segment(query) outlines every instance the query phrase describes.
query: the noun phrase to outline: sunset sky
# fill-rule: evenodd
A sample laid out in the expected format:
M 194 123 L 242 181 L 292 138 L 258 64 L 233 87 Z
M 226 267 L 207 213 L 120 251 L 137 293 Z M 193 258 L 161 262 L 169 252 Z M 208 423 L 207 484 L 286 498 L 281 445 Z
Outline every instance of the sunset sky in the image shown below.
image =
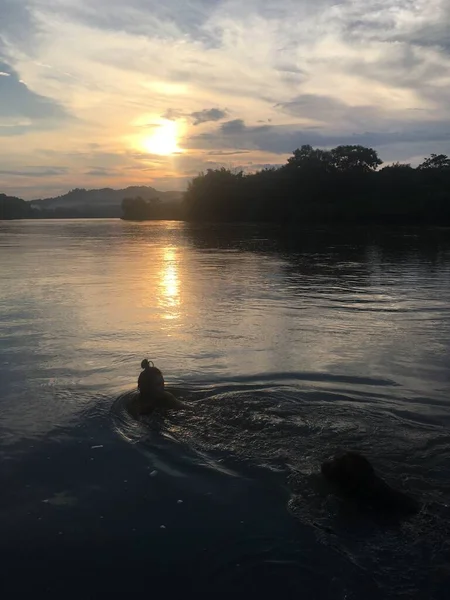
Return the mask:
M 282 164 L 295 148 L 306 143 L 322 147 L 351 143 L 375 147 L 386 162 L 398 160 L 416 164 L 432 151 L 450 154 L 450 0 L 127 0 L 0 0 L 0 191 L 29 199 L 62 194 L 74 187 L 98 188 L 148 184 L 162 190 L 184 189 L 188 180 L 201 170 L 223 166 L 253 170 L 262 166 Z

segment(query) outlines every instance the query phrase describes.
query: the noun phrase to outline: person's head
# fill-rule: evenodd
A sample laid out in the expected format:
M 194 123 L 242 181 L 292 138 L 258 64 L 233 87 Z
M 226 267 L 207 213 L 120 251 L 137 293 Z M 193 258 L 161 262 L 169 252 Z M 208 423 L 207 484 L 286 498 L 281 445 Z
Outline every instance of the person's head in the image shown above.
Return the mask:
M 155 391 L 159 392 L 164 391 L 165 382 L 161 371 L 156 367 L 155 367 L 153 362 L 144 359 L 141 363 L 141 368 L 143 368 L 146 375 L 145 377 L 147 386 Z

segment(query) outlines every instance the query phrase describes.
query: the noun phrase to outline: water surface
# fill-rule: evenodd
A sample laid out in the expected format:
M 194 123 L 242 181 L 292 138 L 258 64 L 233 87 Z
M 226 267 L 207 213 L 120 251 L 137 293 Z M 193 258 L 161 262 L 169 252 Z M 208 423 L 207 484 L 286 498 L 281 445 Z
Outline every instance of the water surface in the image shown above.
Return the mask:
M 114 593 L 136 593 L 164 587 L 174 593 L 191 591 L 298 594 L 319 598 L 443 598 L 449 582 L 450 422 L 450 231 L 444 229 L 379 231 L 362 229 L 337 230 L 317 229 L 293 230 L 254 225 L 216 226 L 166 222 L 135 224 L 115 220 L 81 221 L 0 222 L 0 354 L 1 552 L 8 592 L 93 597 Z M 318 475 L 322 459 L 344 447 L 364 452 L 388 481 L 420 498 L 426 507 L 416 519 L 388 525 L 348 510 L 339 499 L 322 492 Z M 126 414 L 126 401 L 135 386 L 142 357 L 156 361 L 172 390 L 196 407 L 195 412 L 159 416 L 136 423 Z

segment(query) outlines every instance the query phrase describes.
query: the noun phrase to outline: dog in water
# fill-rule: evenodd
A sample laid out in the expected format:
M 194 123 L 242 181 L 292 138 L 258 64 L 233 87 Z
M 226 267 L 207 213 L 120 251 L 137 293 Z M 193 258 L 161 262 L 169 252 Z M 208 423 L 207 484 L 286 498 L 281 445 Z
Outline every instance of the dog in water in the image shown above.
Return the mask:
M 324 478 L 336 488 L 341 495 L 350 499 L 362 508 L 371 510 L 388 515 L 407 516 L 416 514 L 420 508 L 420 503 L 403 492 L 394 489 L 377 475 L 369 461 L 363 456 L 357 452 L 349 451 L 327 460 L 322 464 L 321 471 Z

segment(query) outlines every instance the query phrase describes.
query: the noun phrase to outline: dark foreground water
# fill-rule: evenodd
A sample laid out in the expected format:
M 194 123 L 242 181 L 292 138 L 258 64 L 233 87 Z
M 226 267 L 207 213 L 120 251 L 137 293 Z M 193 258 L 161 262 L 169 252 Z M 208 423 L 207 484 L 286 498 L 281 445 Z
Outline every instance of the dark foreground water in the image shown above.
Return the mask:
M 99 598 L 136 594 L 192 597 L 199 594 L 317 599 L 447 598 L 450 581 L 450 230 L 413 231 L 321 230 L 288 231 L 254 226 L 215 227 L 170 223 L 135 224 L 112 221 L 0 222 L 0 584 L 4 597 Z M 347 447 L 364 452 L 388 481 L 424 502 L 422 513 L 407 521 L 390 523 L 359 512 L 322 488 L 319 463 L 329 455 Z M 197 407 L 192 413 L 161 415 L 136 423 L 125 410 L 144 355 L 156 361 L 173 391 Z

